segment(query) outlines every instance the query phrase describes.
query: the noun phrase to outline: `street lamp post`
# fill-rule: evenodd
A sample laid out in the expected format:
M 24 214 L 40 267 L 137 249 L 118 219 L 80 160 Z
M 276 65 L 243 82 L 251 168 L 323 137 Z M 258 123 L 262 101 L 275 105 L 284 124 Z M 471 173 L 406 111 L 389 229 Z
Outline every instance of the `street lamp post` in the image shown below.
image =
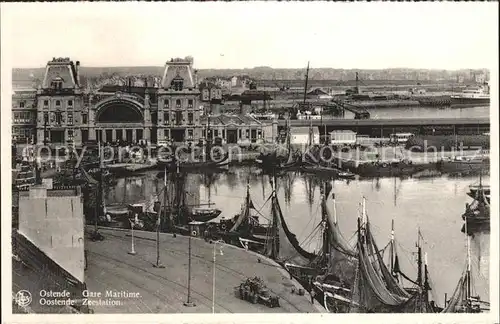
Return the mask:
M 223 241 L 216 241 L 214 242 L 213 255 L 213 277 L 212 286 L 213 284 L 212 291 L 212 313 L 215 314 L 215 295 L 216 271 L 216 249 L 217 243 L 223 243 Z M 222 245 L 221 247 L 220 254 L 223 255 L 222 249 Z
M 188 257 L 188 293 L 187 300 L 184 304 L 184 306 L 188 307 L 192 307 L 196 306 L 191 300 L 191 256 L 192 234 L 191 227 L 189 227 L 190 232 L 189 234 L 189 238 Z
M 156 242 L 156 254 L 157 252 L 156 264 L 153 264 L 153 267 L 160 268 L 165 268 L 164 264 L 163 266 L 160 260 L 160 246 L 159 248 L 160 232 L 161 216 L 162 204 L 160 199 L 160 201 L 159 210 L 157 211 L 158 215 L 157 219 Z M 166 188 L 163 189 L 166 190 Z
M 134 232 L 135 218 L 134 221 L 130 221 L 129 219 L 131 226 L 131 249 L 128 253 L 128 254 L 135 255 L 136 253 L 134 243 Z

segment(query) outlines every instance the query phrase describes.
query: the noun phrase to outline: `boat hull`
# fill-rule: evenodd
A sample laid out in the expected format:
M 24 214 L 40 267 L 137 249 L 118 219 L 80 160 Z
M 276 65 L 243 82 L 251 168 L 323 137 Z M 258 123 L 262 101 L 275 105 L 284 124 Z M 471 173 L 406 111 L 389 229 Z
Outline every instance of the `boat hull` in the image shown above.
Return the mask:
M 189 162 L 180 162 L 178 166 L 180 170 L 182 170 L 213 169 L 228 170 L 230 161 L 228 155 L 220 161 L 211 161 Z M 158 167 L 162 168 L 166 168 L 170 171 L 176 171 L 177 167 L 177 163 L 173 161 L 168 162 L 158 162 Z
M 490 160 L 484 160 L 482 161 L 476 161 L 472 162 L 466 161 L 443 161 L 437 162 L 436 167 L 440 172 L 445 173 L 451 173 L 474 172 L 485 171 L 490 169 Z
M 190 216 L 190 218 L 194 221 L 203 222 L 207 222 L 217 217 L 221 214 L 222 211 L 218 209 L 214 209 L 214 210 L 208 212 L 202 213 L 192 213 Z
M 490 104 L 490 98 L 466 98 L 452 97 L 451 100 L 451 107 L 454 108 L 468 107 L 489 106 Z
M 389 163 L 366 163 L 359 166 L 352 171 L 362 177 L 381 177 L 404 176 L 408 176 L 425 170 L 428 166 L 416 164 L 400 163 L 395 164 Z

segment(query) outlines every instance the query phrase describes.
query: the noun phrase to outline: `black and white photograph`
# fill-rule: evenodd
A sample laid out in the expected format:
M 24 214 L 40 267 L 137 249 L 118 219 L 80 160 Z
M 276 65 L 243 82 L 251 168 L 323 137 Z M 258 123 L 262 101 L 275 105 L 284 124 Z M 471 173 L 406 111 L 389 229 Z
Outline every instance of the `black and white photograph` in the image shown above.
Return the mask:
M 436 314 L 431 318 L 410 317 L 408 321 L 456 321 L 493 323 L 498 320 L 498 3 L 268 2 L 143 2 L 73 3 L 2 3 L 2 279 L 2 307 L 10 316 L 6 323 L 44 314 L 83 314 L 102 324 L 114 318 L 94 316 L 113 314 L 128 322 L 150 319 L 134 315 L 154 315 L 157 323 L 171 314 L 235 314 L 234 320 L 246 322 L 255 314 L 318 314 L 326 322 L 338 314 Z

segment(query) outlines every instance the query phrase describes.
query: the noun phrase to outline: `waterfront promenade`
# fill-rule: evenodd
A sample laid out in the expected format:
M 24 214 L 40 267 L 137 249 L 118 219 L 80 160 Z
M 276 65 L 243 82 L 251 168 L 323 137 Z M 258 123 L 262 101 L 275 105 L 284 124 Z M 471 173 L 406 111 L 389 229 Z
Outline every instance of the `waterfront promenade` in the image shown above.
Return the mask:
M 192 238 L 191 297 L 196 307 L 186 307 L 188 288 L 188 237 L 178 235 L 174 238 L 172 234 L 160 233 L 160 259 L 165 268 L 152 267 L 156 260 L 156 233 L 138 231 L 134 231 L 136 255 L 130 255 L 131 241 L 130 230 L 101 228 L 100 232 L 105 236 L 105 240 L 94 242 L 87 239 L 85 244 L 88 257 L 88 266 L 84 276 L 89 292 L 100 292 L 104 295 L 107 290 L 124 291 L 132 293 L 139 293 L 140 297 L 119 299 L 120 305 L 103 305 L 91 307 L 95 313 L 212 313 L 213 244 L 197 238 Z M 302 296 L 292 293 L 292 288 L 300 288 L 299 284 L 290 278 L 286 272 L 274 262 L 255 253 L 228 245 L 217 243 L 216 250 L 215 313 L 314 313 L 326 311 L 317 302 L 313 305 L 307 292 Z M 280 295 L 280 308 L 270 308 L 262 304 L 254 304 L 239 298 L 237 288 L 244 279 L 256 276 L 262 278 L 272 294 Z M 87 231 L 92 231 L 93 227 L 87 227 Z

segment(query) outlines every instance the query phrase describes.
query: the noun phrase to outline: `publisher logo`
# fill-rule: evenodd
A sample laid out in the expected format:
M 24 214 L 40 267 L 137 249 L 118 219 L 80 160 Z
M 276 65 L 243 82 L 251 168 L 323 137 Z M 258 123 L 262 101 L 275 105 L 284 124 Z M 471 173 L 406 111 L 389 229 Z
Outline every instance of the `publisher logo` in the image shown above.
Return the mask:
M 32 300 L 32 296 L 30 292 L 26 290 L 21 290 L 17 292 L 15 296 L 15 301 L 19 306 L 24 307 L 25 307 L 31 304 Z

